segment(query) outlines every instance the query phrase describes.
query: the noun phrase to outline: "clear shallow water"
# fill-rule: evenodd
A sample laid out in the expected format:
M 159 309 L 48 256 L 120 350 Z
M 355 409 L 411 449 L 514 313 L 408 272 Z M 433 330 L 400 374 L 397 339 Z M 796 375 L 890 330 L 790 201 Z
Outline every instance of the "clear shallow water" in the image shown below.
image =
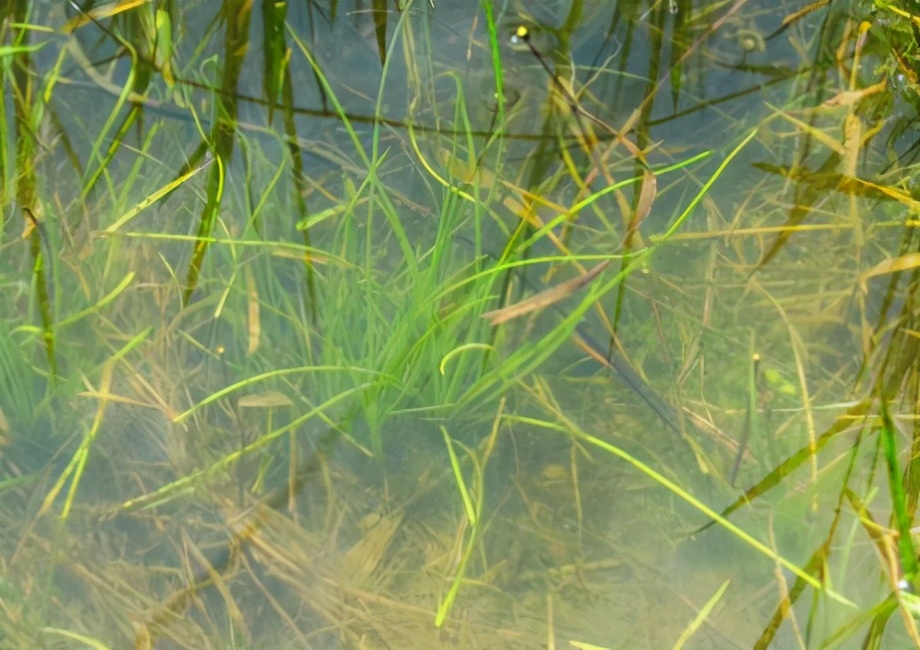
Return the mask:
M 831 236 L 796 235 L 752 285 L 749 274 L 803 190 L 762 168 L 795 159 L 799 145 L 771 104 L 794 111 L 822 97 L 805 93 L 801 75 L 777 76 L 805 60 L 813 37 L 806 22 L 745 54 L 738 33 L 775 31 L 780 16 L 749 3 L 713 8 L 721 25 L 688 56 L 676 106 L 665 66 L 674 46 L 653 57 L 655 38 L 676 42 L 674 18 L 665 12 L 621 17 L 612 3 L 582 9 L 587 17 L 568 35 L 570 54 L 551 51 L 572 5 L 527 20 L 548 61 L 588 87 L 581 101 L 597 120 L 619 130 L 658 82 L 662 84 L 633 138 L 652 144 L 648 163 L 658 167 L 712 148 L 711 161 L 659 179 L 657 201 L 639 233 L 650 239 L 672 222 L 727 153 L 757 124 L 761 128 L 678 234 L 627 280 L 617 327 L 625 352 L 663 398 L 718 427 L 699 443 L 721 472 L 704 475 L 693 449 L 663 424 L 631 390 L 567 343 L 517 383 L 456 408 L 451 402 L 478 378 L 475 363 L 457 381 L 405 342 L 437 332 L 493 343 L 476 315 L 450 320 L 451 297 L 432 292 L 431 305 L 413 299 L 419 281 L 405 265 L 407 247 L 427 252 L 445 218 L 457 219 L 451 237 L 473 239 L 480 210 L 480 250 L 498 255 L 517 219 L 506 199 L 522 187 L 567 206 L 580 194 L 557 149 L 573 122 L 546 120 L 552 82 L 533 53 L 509 42 L 522 16 L 506 7 L 499 22 L 510 115 L 506 140 L 490 143 L 482 160 L 505 182 L 481 188 L 489 209 L 460 201 L 450 210 L 436 175 L 452 180 L 440 154 L 482 153 L 490 126 L 495 99 L 484 17 L 475 3 L 417 5 L 387 21 L 389 55 L 380 103 L 379 150 L 387 155 L 375 170 L 407 238 L 362 191 L 371 147 L 382 72 L 372 13 L 361 3 L 288 8 L 296 151 L 290 152 L 280 107 L 269 121 L 265 102 L 240 100 L 238 132 L 212 244 L 188 306 L 180 298 L 208 190 L 206 171 L 137 214 L 116 238 L 97 234 L 175 178 L 215 119 L 216 96 L 199 85 L 221 83 L 225 29 L 208 2 L 183 9 L 176 58 L 188 82 L 171 90 L 159 79 L 149 91 L 154 100 L 90 192 L 94 144 L 102 152 L 115 136 L 109 120 L 118 98 L 69 58 L 47 109 L 55 115 L 39 185 L 57 261 L 56 320 L 90 310 L 58 333 L 63 379 L 29 433 L 12 432 L 7 475 L 36 473 L 27 487 L 4 491 L 16 631 L 31 621 L 100 638 L 114 648 L 150 633 L 154 647 L 536 647 L 573 641 L 605 647 L 672 647 L 693 616 L 726 579 L 732 581 L 720 606 L 687 647 L 750 647 L 778 602 L 774 562 L 719 527 L 688 539 L 707 518 L 675 494 L 610 454 L 573 437 L 576 428 L 627 451 L 717 510 L 738 497 L 726 481 L 743 424 L 751 336 L 778 383 L 762 390 L 765 438 L 754 439 L 737 484 L 749 486 L 844 410 L 779 413 L 802 404 L 799 362 L 812 406 L 833 405 L 860 395 L 850 380 L 864 345 L 855 281 L 884 250 L 866 250 L 842 194 L 814 204 Z M 817 478 L 804 466 L 757 508 L 740 510 L 731 520 L 801 567 L 827 530 L 850 436 L 825 452 Z M 432 625 L 471 534 L 440 427 L 453 438 L 471 491 L 485 495 L 477 547 L 446 628 Z M 568 241 L 578 253 L 611 254 L 622 242 L 621 204 L 608 194 L 580 217 Z M 241 517 L 256 496 L 280 491 L 315 454 L 330 423 L 339 423 L 332 460 L 257 517 Z M 254 10 L 236 92 L 251 99 L 264 96 L 263 17 Z M 836 587 L 865 607 L 886 593 L 874 563 L 841 562 Z M 37 514 L 89 431 L 93 437 L 84 477 L 65 526 L 51 523 L 66 504 L 66 489 Z M 103 61 L 119 48 L 97 27 L 78 29 L 75 42 L 119 92 L 129 70 L 123 56 L 112 70 Z M 20 298 L 9 315 L 11 338 L 37 368 L 44 368 L 35 310 Z M 222 573 L 227 541 L 250 525 L 244 552 L 222 580 L 181 604 L 177 594 L 212 564 Z M 509 324 L 494 343 L 506 356 L 550 330 L 561 315 L 548 309 L 528 325 Z M 437 280 L 466 277 L 476 248 L 458 240 L 449 257 L 418 254 Z M 318 269 L 313 292 L 303 271 L 300 221 L 350 201 L 350 217 L 322 219 L 310 231 Z M 0 253 L 6 292 L 31 271 L 11 218 Z M 330 368 L 273 376 L 220 397 L 182 422 L 179 414 L 239 381 L 297 366 Z M 482 463 L 501 395 L 509 400 L 481 482 L 461 443 Z M 616 180 L 637 174 L 635 161 L 619 146 L 607 163 Z M 47 74 L 67 41 L 60 36 L 34 57 L 37 74 Z M 142 509 L 124 504 L 191 476 L 156 507 Z M 830 599 L 816 626 L 816 640 L 840 626 L 844 617 Z M 355 389 L 374 371 L 399 375 L 394 387 L 375 393 Z M 328 85 L 324 94 L 294 36 L 302 40 Z M 39 578 L 65 596 L 66 606 L 27 584 Z M 605 342 L 600 317 L 589 310 L 582 327 Z M 572 145 L 570 166 L 587 175 L 590 158 Z M 830 270 L 820 245 L 853 262 Z M 130 288 L 91 310 L 131 272 Z M 143 331 L 143 342 L 114 364 L 110 359 Z M 356 393 L 310 417 L 311 410 L 352 388 Z M 49 8 L 33 20 L 59 26 L 64 18 Z M 36 577 L 32 567 L 49 556 L 64 558 Z M 774 647 L 790 647 L 796 632 L 786 626 Z M 292 177 L 296 156 L 308 181 L 298 188 Z M 199 476 L 243 448 L 243 459 Z M 310 319 L 313 296 L 319 295 L 320 326 Z M 597 124 L 605 153 L 615 138 Z M 615 313 L 615 293 L 603 299 L 608 319 Z M 455 329 L 425 329 L 439 317 Z M 384 460 L 369 458 L 377 436 Z M 849 558 L 871 550 L 860 540 Z M 851 518 L 851 538 L 863 533 Z M 542 241 L 536 255 L 555 250 Z

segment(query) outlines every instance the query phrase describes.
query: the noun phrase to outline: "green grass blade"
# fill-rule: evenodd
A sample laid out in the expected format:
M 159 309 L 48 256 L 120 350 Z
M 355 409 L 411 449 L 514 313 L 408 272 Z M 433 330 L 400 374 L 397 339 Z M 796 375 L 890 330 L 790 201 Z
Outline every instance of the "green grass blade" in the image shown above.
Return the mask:
M 153 491 L 128 500 L 122 503 L 118 510 L 129 511 L 154 507 L 165 502 L 178 495 L 194 489 L 199 482 L 222 471 L 225 471 L 246 455 L 263 448 L 270 442 L 289 432 L 293 431 L 314 417 L 321 416 L 332 407 L 342 401 L 362 393 L 373 387 L 374 383 L 363 383 L 336 395 L 283 426 L 261 436 L 253 442 L 223 457 L 210 466 L 182 477 Z
M 454 450 L 452 441 L 445 427 L 441 424 L 440 428 L 446 444 L 450 459 L 452 469 L 457 487 L 462 499 L 467 516 L 471 525 L 475 525 L 477 521 L 476 512 L 465 481 L 459 461 Z
M 696 632 L 705 621 L 718 603 L 731 583 L 731 580 L 726 580 L 715 593 L 700 610 L 697 615 L 688 627 L 683 632 L 673 647 L 673 650 L 681 650 L 687 642 Z
M 897 547 L 899 552 L 903 583 L 915 590 L 918 586 L 918 562 L 911 531 L 912 522 L 910 517 L 898 457 L 897 432 L 883 395 L 880 402 L 882 424 L 880 432 L 886 463 L 889 488 L 895 525 L 897 532 Z
M 515 416 L 508 419 L 550 429 L 557 430 L 574 435 L 588 443 L 609 453 L 625 461 L 681 499 L 731 532 L 737 537 L 765 556 L 784 567 L 811 586 L 838 602 L 855 609 L 857 606 L 841 594 L 821 583 L 818 579 L 804 571 L 795 564 L 753 537 L 720 515 L 675 483 L 627 452 L 612 444 L 589 434 L 571 425 L 566 427 L 531 418 Z
M 376 40 L 378 51 L 378 55 L 382 66 L 385 66 L 387 61 L 387 29 L 388 19 L 387 0 L 372 0 L 372 13 Z
M 852 428 L 854 420 L 867 416 L 871 407 L 871 400 L 867 399 L 849 408 L 846 413 L 838 418 L 815 442 L 814 448 L 810 444 L 801 448 L 776 467 L 766 476 L 749 489 L 740 497 L 721 512 L 721 517 L 727 517 L 736 510 L 751 503 L 758 498 L 781 483 L 783 479 L 791 474 L 809 460 L 835 438 L 839 434 Z M 701 532 L 714 524 L 714 521 L 710 521 L 696 532 Z

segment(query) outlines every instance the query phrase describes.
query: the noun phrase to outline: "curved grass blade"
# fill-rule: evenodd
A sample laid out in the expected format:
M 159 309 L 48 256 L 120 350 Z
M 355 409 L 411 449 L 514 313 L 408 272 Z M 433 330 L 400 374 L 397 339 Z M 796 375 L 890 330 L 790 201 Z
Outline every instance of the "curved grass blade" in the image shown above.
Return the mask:
M 365 373 L 378 378 L 386 378 L 381 373 L 356 367 L 330 366 L 304 366 L 299 367 L 275 370 L 244 379 L 210 395 L 199 402 L 173 419 L 173 423 L 181 423 L 191 415 L 205 406 L 236 391 L 252 387 L 259 382 L 292 374 L 302 374 L 310 372 L 320 372 L 331 371 L 353 373 Z
M 116 287 L 97 302 L 91 306 L 58 322 L 58 328 L 61 329 L 74 323 L 91 314 L 98 312 L 100 309 L 113 300 L 130 285 L 135 276 L 135 272 L 129 272 Z
M 323 415 L 327 410 L 345 399 L 362 393 L 371 388 L 375 387 L 375 383 L 363 383 L 334 396 L 283 426 L 261 436 L 253 442 L 223 457 L 210 466 L 186 475 L 149 493 L 125 501 L 118 507 L 119 511 L 132 511 L 145 508 L 151 508 L 170 500 L 179 494 L 193 490 L 199 482 L 221 471 L 225 471 L 247 454 L 260 449 L 289 431 L 293 431 L 312 418 Z M 288 487 L 283 489 L 283 495 L 288 494 Z
M 477 514 L 464 479 L 460 463 L 453 446 L 453 442 L 446 428 L 441 424 L 439 428 L 444 438 L 450 459 L 451 466 L 457 487 L 462 499 L 467 517 L 471 526 L 475 527 L 477 522 Z
M 42 627 L 38 629 L 45 635 L 62 637 L 77 642 L 94 650 L 110 650 L 110 647 L 102 641 L 90 636 L 84 635 L 79 633 L 64 629 L 52 627 Z
M 454 452 L 451 440 L 445 428 L 440 427 L 447 443 L 455 478 L 462 497 L 469 527 L 469 538 L 447 594 L 440 603 L 434 621 L 435 627 L 439 628 L 444 624 L 462 585 L 468 561 L 476 548 L 482 533 L 483 512 L 485 492 L 484 477 L 486 468 L 496 441 L 505 406 L 504 396 L 500 401 L 492 427 L 491 433 L 485 444 L 479 457 L 471 450 L 461 444 L 469 457 L 473 466 L 474 484 L 476 495 L 475 504 L 471 498 Z
M 548 429 L 561 431 L 576 437 L 623 460 L 699 511 L 705 514 L 759 552 L 790 571 L 805 582 L 834 600 L 855 609 L 856 605 L 841 594 L 832 589 L 810 574 L 717 513 L 681 487 L 649 466 L 622 449 L 608 442 L 587 433 L 568 420 L 565 424 L 557 424 L 527 417 L 515 416 L 508 419 Z

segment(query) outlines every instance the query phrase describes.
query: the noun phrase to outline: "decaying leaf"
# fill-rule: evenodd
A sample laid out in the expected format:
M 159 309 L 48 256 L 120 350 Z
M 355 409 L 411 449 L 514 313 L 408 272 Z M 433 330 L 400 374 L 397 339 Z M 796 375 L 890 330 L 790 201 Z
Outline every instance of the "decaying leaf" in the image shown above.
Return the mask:
M 824 106 L 850 106 L 855 104 L 864 98 L 877 93 L 883 91 L 887 85 L 887 81 L 883 81 L 865 88 L 854 90 L 842 91 L 824 102 Z
M 249 266 L 246 267 L 247 290 L 248 316 L 248 341 L 247 354 L 252 354 L 258 349 L 260 342 L 261 327 L 260 312 L 260 305 L 258 291 L 253 274 Z
M 593 280 L 608 266 L 610 261 L 606 260 L 583 275 L 564 282 L 513 305 L 482 314 L 482 317 L 488 319 L 493 326 L 509 321 L 555 303 L 567 297 Z
M 920 253 L 911 253 L 899 257 L 886 259 L 881 262 L 861 275 L 859 282 L 863 292 L 868 292 L 867 281 L 871 278 L 912 269 L 920 267 Z
M 284 406 L 293 406 L 293 402 L 283 393 L 279 391 L 265 391 L 267 392 L 243 396 L 238 401 L 238 405 L 242 408 L 266 408 Z

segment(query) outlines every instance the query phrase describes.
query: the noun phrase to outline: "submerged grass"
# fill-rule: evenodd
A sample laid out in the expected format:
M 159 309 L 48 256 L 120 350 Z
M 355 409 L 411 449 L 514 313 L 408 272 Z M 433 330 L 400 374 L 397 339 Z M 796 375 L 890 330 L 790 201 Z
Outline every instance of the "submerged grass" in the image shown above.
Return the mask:
M 4 219 L 0 251 L 0 296 L 9 306 L 0 330 L 0 647 L 50 646 L 62 638 L 93 647 L 439 647 L 615 647 L 614 638 L 654 647 L 836 646 L 860 639 L 866 647 L 916 641 L 915 604 L 905 589 L 918 580 L 913 529 L 920 487 L 916 455 L 903 452 L 916 394 L 916 238 L 897 210 L 913 210 L 911 163 L 877 174 L 883 120 L 865 106 L 887 93 L 858 76 L 869 61 L 898 70 L 863 24 L 827 9 L 820 34 L 804 29 L 805 8 L 757 41 L 758 2 L 677 3 L 677 20 L 662 2 L 644 16 L 584 1 L 553 10 L 484 0 L 464 28 L 421 1 L 394 8 L 375 1 L 368 16 L 354 6 L 228 2 L 206 20 L 173 2 L 71 11 L 19 2 L 3 10 L 0 166 Z M 728 105 L 692 139 L 665 130 L 664 104 L 676 120 L 716 105 L 699 74 L 724 74 L 725 85 L 756 77 L 765 89 L 773 72 L 792 84 L 760 104 Z M 583 64 L 590 38 L 599 63 L 620 59 L 622 67 Z M 744 48 L 735 61 L 720 52 L 727 41 Z M 645 630 L 633 620 L 651 610 L 656 624 Z M 641 29 L 650 49 L 633 46 Z

